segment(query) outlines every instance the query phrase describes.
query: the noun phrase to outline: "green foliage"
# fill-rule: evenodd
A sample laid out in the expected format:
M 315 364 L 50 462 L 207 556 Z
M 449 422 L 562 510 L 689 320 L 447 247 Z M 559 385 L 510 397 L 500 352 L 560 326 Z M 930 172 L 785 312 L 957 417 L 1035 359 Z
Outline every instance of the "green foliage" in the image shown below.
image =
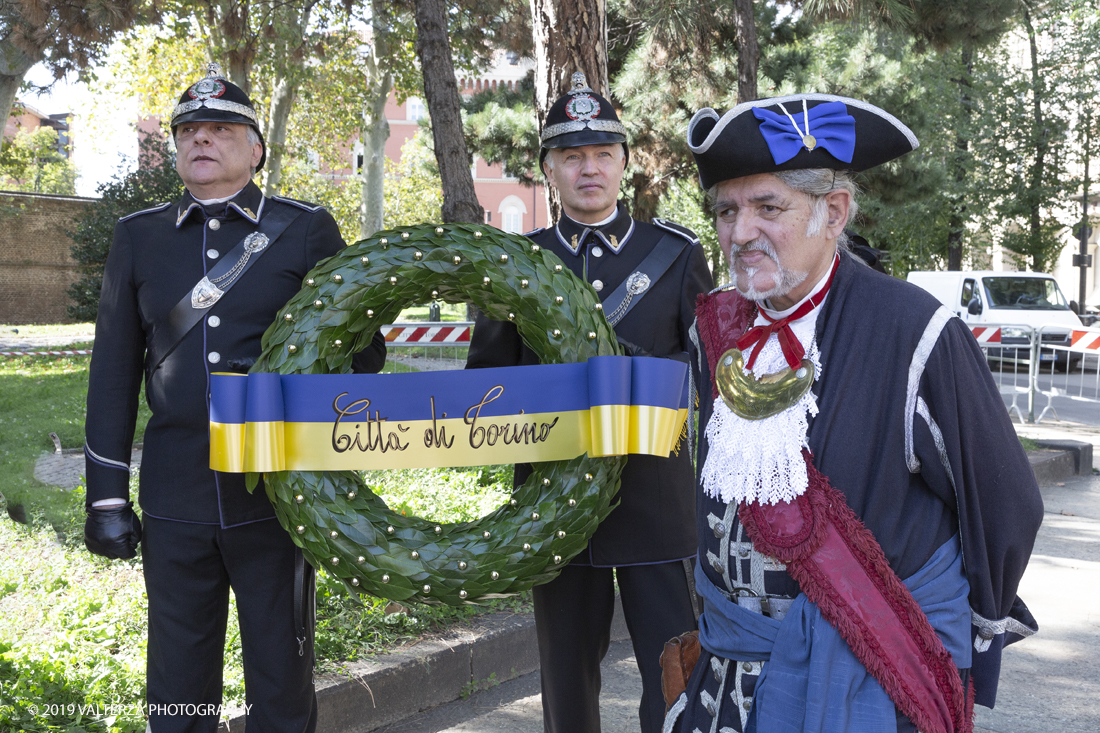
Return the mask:
M 714 217 L 706 201 L 706 197 L 696 180 L 685 180 L 679 179 L 672 182 L 665 193 L 658 208 L 658 216 L 690 228 L 699 238 L 715 278 L 715 283 L 719 285 L 728 281 L 728 263 L 719 246 Z
M 110 563 L 93 556 L 77 544 L 79 522 L 70 522 L 61 545 L 52 530 L 26 528 L 4 520 L 0 524 L 0 588 L 6 589 L 0 601 L 0 729 L 27 731 L 102 731 L 106 733 L 137 733 L 146 727 L 140 702 L 144 699 L 145 615 L 144 586 L 138 561 Z M 82 492 L 74 492 L 74 501 L 83 501 Z
M 49 521 L 62 524 L 68 505 L 68 493 L 56 487 L 44 486 L 33 478 L 34 463 L 41 454 L 55 449 L 48 433 L 55 432 L 65 448 L 77 448 L 83 445 L 89 356 L 66 356 L 62 357 L 0 357 L 0 443 L 5 447 L 0 453 L 0 491 L 10 503 L 24 505 L 28 510 L 44 512 Z M 137 440 L 141 437 L 150 414 L 142 398 L 137 425 Z
M 20 130 L 13 140 L 5 143 L 0 151 L 0 186 L 8 190 L 52 194 L 75 195 L 76 168 L 58 148 L 59 140 L 57 131 L 50 127 L 41 127 L 34 131 Z
M 462 472 L 442 468 L 412 469 L 401 471 L 369 471 L 364 473 L 364 482 L 395 512 L 403 516 L 413 516 L 439 523 L 471 522 L 479 519 L 507 502 L 511 494 L 513 470 L 512 465 L 482 467 Z
M 422 129 L 403 146 L 400 162 L 394 163 L 386 159 L 386 185 L 384 191 L 384 218 L 387 226 L 403 226 L 439 221 L 443 195 L 431 148 L 424 141 L 430 139 L 430 132 Z M 309 163 L 306 151 L 302 150 L 303 155 L 293 157 L 286 166 L 280 184 L 281 194 L 325 206 L 336 219 L 346 243 L 359 239 L 362 178 L 359 174 L 332 178 L 320 175 Z
M 0 729 L 27 732 L 80 731 L 88 733 L 141 733 L 146 725 L 143 715 L 147 608 L 140 557 L 130 561 L 107 561 L 87 553 L 81 541 L 83 490 L 67 493 L 67 517 L 49 528 L 37 513 L 30 528 L 0 519 Z M 395 614 L 384 599 L 349 595 L 342 582 L 323 571 L 318 574 L 316 650 L 318 673 L 341 673 L 344 663 L 393 649 L 484 612 L 498 610 L 529 611 L 529 596 L 481 606 L 414 606 Z M 228 706 L 244 702 L 243 667 L 235 600 L 230 596 L 223 694 Z
M 533 103 L 533 70 L 513 89 L 502 86 L 497 89 L 490 89 L 474 94 L 463 102 L 464 133 L 470 153 L 492 163 L 502 163 L 505 175 L 515 177 L 525 186 L 533 185 L 541 174 L 538 170 L 538 155 L 540 144 Z
M 174 154 L 164 142 L 150 135 L 142 141 L 139 159 L 143 164 L 133 171 L 119 174 L 98 187 L 100 201 L 86 208 L 76 224 L 76 231 L 69 233 L 73 240 L 72 255 L 78 264 L 80 277 L 67 291 L 73 303 L 66 308 L 69 317 L 79 321 L 94 321 L 97 313 L 104 268 L 118 218 L 148 208 L 157 204 L 176 200 L 182 195 L 183 185 L 176 172 Z

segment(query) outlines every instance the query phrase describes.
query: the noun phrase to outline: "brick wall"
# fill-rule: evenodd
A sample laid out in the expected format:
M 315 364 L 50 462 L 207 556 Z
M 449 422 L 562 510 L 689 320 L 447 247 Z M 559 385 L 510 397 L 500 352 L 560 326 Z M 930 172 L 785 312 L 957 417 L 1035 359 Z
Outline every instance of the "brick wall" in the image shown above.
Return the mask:
M 77 265 L 69 253 L 73 243 L 65 232 L 75 228 L 75 220 L 95 199 L 77 197 L 5 192 L 0 191 L 0 324 L 47 324 L 70 322 L 65 312 L 69 301 L 66 289 L 78 279 Z

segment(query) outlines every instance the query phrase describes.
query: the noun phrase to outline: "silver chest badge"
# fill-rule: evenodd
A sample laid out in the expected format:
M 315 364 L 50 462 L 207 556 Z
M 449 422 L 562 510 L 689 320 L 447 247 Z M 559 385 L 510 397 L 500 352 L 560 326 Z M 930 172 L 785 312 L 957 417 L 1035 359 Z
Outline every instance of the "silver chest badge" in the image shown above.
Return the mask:
M 626 284 L 628 292 L 632 295 L 636 295 L 640 294 L 649 288 L 651 282 L 649 276 L 642 272 L 636 271 L 629 276 Z
M 206 309 L 212 307 L 225 293 L 221 286 L 228 289 L 242 273 L 252 255 L 263 251 L 268 245 L 270 241 L 267 235 L 260 232 L 253 232 L 245 237 L 243 241 L 244 252 L 230 270 L 224 274 L 212 280 L 208 277 L 204 276 L 194 287 L 191 294 L 191 304 L 193 309 Z
M 225 293 L 212 283 L 207 277 L 203 277 L 194 287 L 191 294 L 191 304 L 193 309 L 205 309 L 214 305 L 222 296 Z

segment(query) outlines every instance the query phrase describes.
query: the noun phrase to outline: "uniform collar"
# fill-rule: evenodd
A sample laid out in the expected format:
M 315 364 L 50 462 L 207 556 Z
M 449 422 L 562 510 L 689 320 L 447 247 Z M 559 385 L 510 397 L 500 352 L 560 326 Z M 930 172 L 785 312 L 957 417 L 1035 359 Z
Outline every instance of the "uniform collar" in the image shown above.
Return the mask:
M 215 209 L 222 210 L 226 216 L 240 216 L 255 224 L 259 222 L 266 200 L 258 186 L 250 180 L 247 185 L 235 196 L 223 205 L 218 204 L 207 207 L 206 212 Z M 176 228 L 180 228 L 195 210 L 203 210 L 203 206 L 196 201 L 190 191 L 186 190 L 178 205 Z M 207 216 L 204 210 L 204 217 Z
M 563 214 L 554 229 L 556 235 L 563 246 L 574 255 L 578 255 L 590 232 L 598 239 L 614 254 L 619 254 L 635 230 L 635 221 L 628 214 L 624 203 L 619 201 L 616 208 L 616 216 L 611 222 L 599 227 L 580 223 Z

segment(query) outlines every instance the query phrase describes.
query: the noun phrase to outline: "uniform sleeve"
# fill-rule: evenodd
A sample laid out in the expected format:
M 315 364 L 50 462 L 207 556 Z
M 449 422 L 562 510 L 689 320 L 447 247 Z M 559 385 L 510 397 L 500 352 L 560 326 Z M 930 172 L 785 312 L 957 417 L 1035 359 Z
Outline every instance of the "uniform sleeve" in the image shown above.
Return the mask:
M 466 364 L 467 369 L 516 366 L 521 364 L 523 343 L 517 327 L 513 323 L 493 320 L 480 311 L 476 318 Z
M 112 245 L 106 261 L 96 324 L 94 348 L 90 368 L 85 435 L 87 503 L 110 498 L 129 498 L 129 467 L 143 373 L 146 343 L 133 275 L 132 242 L 127 224 L 119 222 L 116 226 Z
M 913 403 L 912 456 L 929 487 L 957 510 L 964 564 L 970 589 L 974 647 L 972 672 L 976 702 L 991 708 L 995 700 L 1002 647 L 1037 631 L 1036 622 L 1017 593 L 1043 516 L 1043 504 L 1030 463 L 1014 429 L 981 350 L 962 321 L 949 317 L 930 354 Z
M 703 248 L 700 244 L 690 246 L 687 265 L 685 269 L 681 288 L 680 319 L 680 333 L 683 350 L 691 354 L 694 348 L 689 336 L 690 329 L 695 319 L 695 310 L 697 298 L 701 294 L 709 293 L 714 287 L 712 274 Z
M 327 210 L 321 209 L 313 215 L 307 235 L 307 256 L 306 271 L 310 270 L 321 261 L 338 253 L 344 249 L 346 244 L 341 235 L 336 221 Z M 385 338 L 380 331 L 375 331 L 368 346 L 354 355 L 352 361 L 352 373 L 378 373 L 384 367 L 387 351 Z

